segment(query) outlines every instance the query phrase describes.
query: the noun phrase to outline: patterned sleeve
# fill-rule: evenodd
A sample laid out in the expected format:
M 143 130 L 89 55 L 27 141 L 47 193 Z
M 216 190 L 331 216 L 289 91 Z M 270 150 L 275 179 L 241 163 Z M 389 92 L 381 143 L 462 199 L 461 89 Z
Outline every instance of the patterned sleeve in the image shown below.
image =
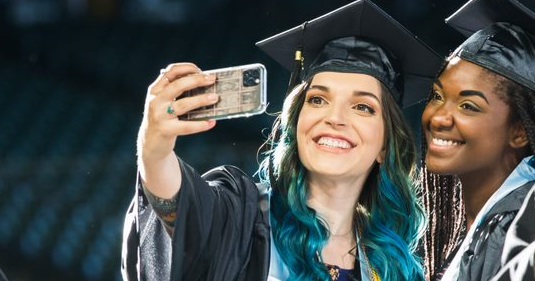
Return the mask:
M 201 175 L 179 158 L 183 178 L 179 193 L 173 198 L 168 200 L 159 198 L 147 190 L 138 174 L 136 182 L 136 193 L 126 214 L 123 232 L 123 240 L 121 256 L 121 272 L 124 280 L 132 281 L 189 280 L 210 280 L 215 281 L 238 280 L 266 280 L 269 271 L 270 257 L 269 201 L 269 186 L 256 184 L 249 176 L 233 166 L 220 166 Z

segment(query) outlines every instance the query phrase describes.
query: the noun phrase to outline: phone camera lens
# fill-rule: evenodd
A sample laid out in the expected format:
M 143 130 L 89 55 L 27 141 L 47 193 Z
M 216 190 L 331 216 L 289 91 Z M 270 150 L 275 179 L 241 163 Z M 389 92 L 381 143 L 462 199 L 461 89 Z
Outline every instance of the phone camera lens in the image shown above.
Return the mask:
M 258 69 L 248 69 L 250 70 L 245 70 L 243 73 L 243 86 L 247 87 L 254 86 L 258 85 L 260 82 L 260 73 Z

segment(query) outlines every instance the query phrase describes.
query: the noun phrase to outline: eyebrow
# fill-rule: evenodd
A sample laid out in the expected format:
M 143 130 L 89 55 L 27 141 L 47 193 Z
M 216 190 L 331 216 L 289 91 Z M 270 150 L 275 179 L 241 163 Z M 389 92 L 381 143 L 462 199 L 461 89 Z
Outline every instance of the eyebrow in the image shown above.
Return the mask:
M 354 91 L 353 94 L 353 96 L 367 96 L 372 98 L 376 100 L 379 104 L 381 103 L 378 97 L 374 94 L 369 92 L 361 91 Z
M 369 92 L 363 91 L 353 91 L 353 96 L 367 96 L 372 98 L 376 100 L 380 103 L 380 101 L 378 97 L 374 94 Z M 325 86 L 321 85 L 313 85 L 308 89 L 317 89 L 322 91 L 329 92 L 329 88 Z
M 465 97 L 470 96 L 478 96 L 485 100 L 486 103 L 489 104 L 489 102 L 483 93 L 478 91 L 472 90 L 463 90 L 465 91 L 461 91 L 460 95 Z
M 434 84 L 436 84 L 441 88 L 443 88 L 443 86 L 440 80 L 438 79 L 437 78 L 434 82 Z
M 489 102 L 488 100 L 482 92 L 474 90 L 462 90 L 459 95 L 464 97 L 473 96 L 478 96 L 485 100 L 486 103 L 489 104 Z M 434 83 L 438 85 L 442 90 L 443 86 L 440 80 L 436 79 Z

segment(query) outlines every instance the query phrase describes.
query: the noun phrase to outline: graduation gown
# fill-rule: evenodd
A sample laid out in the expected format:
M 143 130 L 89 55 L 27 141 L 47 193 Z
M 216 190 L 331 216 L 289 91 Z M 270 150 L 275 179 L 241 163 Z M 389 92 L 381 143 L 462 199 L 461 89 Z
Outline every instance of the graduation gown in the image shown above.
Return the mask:
M 511 173 L 498 189 L 487 201 L 476 217 L 472 227 L 468 232 L 459 249 L 454 255 L 443 276 L 439 276 L 437 280 L 453 280 L 460 281 L 483 280 L 490 280 L 497 275 L 504 265 L 502 255 L 507 251 L 506 237 L 511 227 L 520 215 L 522 207 L 535 183 L 535 156 L 531 155 L 523 159 Z
M 529 182 L 515 190 L 506 196 L 495 205 L 486 215 L 487 219 L 480 225 L 476 229 L 467 249 L 463 254 L 460 266 L 458 281 L 483 280 L 490 280 L 498 272 L 502 265 L 500 260 L 504 247 L 506 233 L 517 214 L 527 194 L 535 182 Z
M 124 227 L 121 270 L 124 280 L 133 281 L 150 281 L 154 280 L 189 281 L 203 280 L 212 281 L 245 280 L 267 280 L 270 258 L 270 240 L 268 190 L 266 186 L 258 185 L 238 168 L 231 166 L 222 166 L 214 169 L 201 176 L 187 164 L 179 159 L 182 172 L 182 184 L 178 198 L 177 219 L 175 223 L 173 237 L 169 235 L 146 199 L 138 179 L 136 189 L 136 195 L 127 211 Z
M 535 221 L 533 217 L 535 213 L 535 185 L 531 190 L 524 202 L 518 214 L 509 229 L 506 235 L 504 249 L 502 256 L 503 267 L 497 275 L 491 281 L 526 281 L 535 280 Z

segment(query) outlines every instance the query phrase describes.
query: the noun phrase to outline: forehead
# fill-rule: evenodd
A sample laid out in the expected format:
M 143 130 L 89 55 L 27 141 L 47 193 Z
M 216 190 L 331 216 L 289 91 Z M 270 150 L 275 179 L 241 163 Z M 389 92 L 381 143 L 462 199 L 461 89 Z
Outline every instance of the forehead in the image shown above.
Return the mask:
M 310 86 L 312 87 L 317 86 L 322 86 L 334 91 L 346 90 L 352 92 L 365 92 L 370 93 L 374 95 L 379 98 L 381 97 L 382 89 L 381 82 L 377 79 L 372 76 L 366 74 L 354 73 L 326 72 L 321 72 L 313 76 Z
M 447 65 L 438 77 L 438 83 L 444 88 L 460 88 L 460 90 L 477 90 L 493 94 L 497 85 L 497 80 L 491 78 L 494 76 L 487 70 L 482 67 L 468 61 L 463 60 L 458 57 L 454 57 L 449 61 Z

